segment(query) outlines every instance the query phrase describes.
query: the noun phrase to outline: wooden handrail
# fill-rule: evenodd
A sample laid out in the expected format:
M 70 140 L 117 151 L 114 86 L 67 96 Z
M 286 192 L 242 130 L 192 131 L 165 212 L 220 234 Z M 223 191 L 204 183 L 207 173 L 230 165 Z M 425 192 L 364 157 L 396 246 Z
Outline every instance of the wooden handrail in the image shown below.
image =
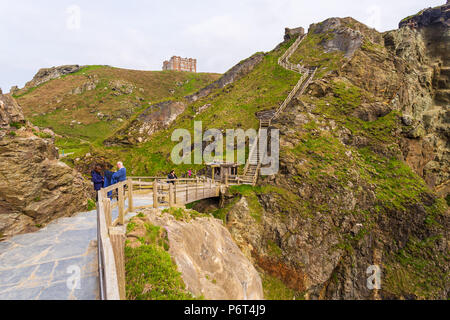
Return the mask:
M 194 178 L 196 179 L 185 178 L 174 180 L 156 177 L 138 177 L 139 181 L 134 180 L 130 178 L 127 181 L 121 182 L 100 190 L 98 196 L 97 212 L 98 216 L 98 242 L 99 270 L 102 292 L 101 297 L 107 300 L 126 299 L 125 284 L 125 265 L 124 250 L 126 234 L 125 232 L 126 214 L 133 212 L 138 209 L 153 207 L 157 208 L 161 206 L 178 206 L 206 198 L 213 197 L 218 197 L 220 192 L 220 184 L 216 183 L 209 179 L 203 178 Z M 137 195 L 139 190 L 135 190 L 134 186 L 147 186 L 153 194 L 153 204 L 136 208 L 132 199 Z M 109 192 L 113 192 L 117 189 L 117 202 L 112 203 L 108 195 Z M 117 219 L 113 220 L 112 210 L 117 207 L 119 213 Z M 153 179 L 153 182 L 142 182 L 143 179 Z M 160 198 L 167 199 L 167 203 L 160 203 Z M 128 199 L 128 207 L 125 206 Z M 173 184 L 164 182 L 175 182 Z

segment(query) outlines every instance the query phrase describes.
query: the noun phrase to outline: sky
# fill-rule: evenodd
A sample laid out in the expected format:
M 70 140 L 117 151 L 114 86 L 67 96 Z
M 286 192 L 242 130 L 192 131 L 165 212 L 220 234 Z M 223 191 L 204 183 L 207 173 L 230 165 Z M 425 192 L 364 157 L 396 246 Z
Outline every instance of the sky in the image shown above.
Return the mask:
M 0 86 L 5 94 L 14 85 L 22 87 L 42 68 L 68 64 L 91 65 L 108 65 L 122 68 L 142 70 L 161 70 L 163 61 L 174 55 L 198 59 L 198 72 L 211 72 L 224 73 L 240 61 L 259 51 L 270 51 L 283 40 L 285 26 L 292 28 L 302 26 L 307 29 L 310 24 L 320 22 L 331 17 L 352 17 L 380 31 L 396 29 L 400 20 L 425 8 L 444 4 L 446 0 L 313 0 L 229 0 L 225 1 L 197 0 L 186 1 L 180 0 L 125 1 L 111 0 L 58 0 L 0 0 Z

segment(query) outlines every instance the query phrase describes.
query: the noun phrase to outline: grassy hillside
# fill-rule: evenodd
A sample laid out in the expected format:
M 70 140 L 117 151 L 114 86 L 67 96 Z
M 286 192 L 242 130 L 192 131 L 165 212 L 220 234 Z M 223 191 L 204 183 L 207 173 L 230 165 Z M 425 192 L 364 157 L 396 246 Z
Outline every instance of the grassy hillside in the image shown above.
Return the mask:
M 302 75 L 284 69 L 277 64 L 278 59 L 292 43 L 295 39 L 266 54 L 263 61 L 250 73 L 227 87 L 217 90 L 210 95 L 191 104 L 187 109 L 174 123 L 170 128 L 155 134 L 149 142 L 130 148 L 119 147 L 103 148 L 95 148 L 94 153 L 100 154 L 109 159 L 115 159 L 122 158 L 133 175 L 153 175 L 164 174 L 174 167 L 170 160 L 171 149 L 178 143 L 171 141 L 171 133 L 178 128 L 184 128 L 190 130 L 193 138 L 193 121 L 202 121 L 204 130 L 215 128 L 220 130 L 241 128 L 245 130 L 252 128 L 258 129 L 259 123 L 255 113 L 259 111 L 276 108 L 282 103 Z M 188 168 L 201 169 L 203 166 L 183 165 L 176 168 L 182 172 Z M 195 110 L 207 104 L 211 104 L 209 108 L 202 113 L 197 115 Z
M 34 124 L 40 127 L 48 127 L 63 137 L 56 140 L 57 145 L 66 152 L 76 152 L 76 156 L 82 155 L 92 145 L 100 146 L 105 138 L 131 118 L 155 102 L 171 99 L 176 99 L 193 93 L 219 78 L 220 74 L 178 72 L 170 71 L 139 71 L 122 69 L 105 66 L 88 66 L 75 73 L 52 80 L 34 88 L 20 90 L 15 96 L 22 107 L 27 118 Z

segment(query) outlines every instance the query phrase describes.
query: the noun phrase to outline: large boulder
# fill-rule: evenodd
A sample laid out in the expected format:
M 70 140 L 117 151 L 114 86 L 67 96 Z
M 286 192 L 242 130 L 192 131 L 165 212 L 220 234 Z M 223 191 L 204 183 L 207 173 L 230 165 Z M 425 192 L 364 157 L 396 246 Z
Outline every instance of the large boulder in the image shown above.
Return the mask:
M 37 226 L 43 225 L 59 217 L 68 216 L 87 209 L 90 185 L 85 180 L 80 173 L 58 160 L 58 152 L 51 139 L 43 139 L 34 135 L 32 129 L 26 126 L 20 106 L 9 96 L 0 94 L 0 122 L 2 128 L 0 138 L 0 196 L 0 237 L 13 235 L 26 232 L 34 231 Z M 10 126 L 13 122 L 20 125 Z
M 17 103 L 10 95 L 4 95 L 0 94 L 0 128 L 9 128 L 11 123 L 24 123 L 24 118 L 21 107 Z
M 221 221 L 213 218 L 203 217 L 181 221 L 176 219 L 173 215 L 152 209 L 146 212 L 146 218 L 151 224 L 162 227 L 167 230 L 170 247 L 169 252 L 182 275 L 187 290 L 196 296 L 203 296 L 209 300 L 263 300 L 263 292 L 261 278 L 254 267 L 234 242 L 229 232 L 223 225 Z

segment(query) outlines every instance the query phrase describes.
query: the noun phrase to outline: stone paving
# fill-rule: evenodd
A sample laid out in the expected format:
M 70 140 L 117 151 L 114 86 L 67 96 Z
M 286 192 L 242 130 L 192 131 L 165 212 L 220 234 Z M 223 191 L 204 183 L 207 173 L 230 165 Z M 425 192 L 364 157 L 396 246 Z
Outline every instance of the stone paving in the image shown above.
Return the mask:
M 95 210 L 90 212 L 80 213 L 73 217 L 58 219 L 37 232 L 15 236 L 6 241 L 0 242 L 0 300 L 94 300 L 99 299 L 99 284 L 97 246 L 97 214 Z M 134 198 L 134 206 L 142 206 L 152 204 L 152 198 Z M 117 217 L 118 211 L 116 207 L 113 211 L 113 218 Z

